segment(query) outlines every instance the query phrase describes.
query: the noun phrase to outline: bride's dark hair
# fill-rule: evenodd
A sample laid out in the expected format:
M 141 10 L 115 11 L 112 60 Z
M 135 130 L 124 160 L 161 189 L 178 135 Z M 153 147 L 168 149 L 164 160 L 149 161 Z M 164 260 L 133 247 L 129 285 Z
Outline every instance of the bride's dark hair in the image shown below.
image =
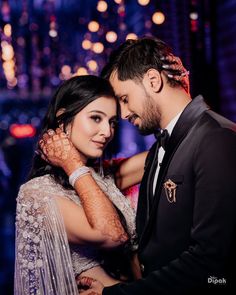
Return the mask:
M 85 107 L 90 103 L 102 96 L 115 98 L 115 95 L 112 87 L 108 81 L 100 77 L 89 75 L 84 76 L 76 76 L 64 82 L 56 92 L 51 101 L 42 123 L 41 135 L 39 137 L 49 129 L 56 129 L 62 123 L 65 129 L 73 120 L 76 115 Z M 31 170 L 29 174 L 29 179 L 47 174 L 52 175 L 59 184 L 66 188 L 71 188 L 71 187 L 68 181 L 68 177 L 65 173 L 62 168 L 53 166 L 42 159 L 40 155 L 35 154 Z M 58 111 L 63 109 L 63 113 L 58 116 Z

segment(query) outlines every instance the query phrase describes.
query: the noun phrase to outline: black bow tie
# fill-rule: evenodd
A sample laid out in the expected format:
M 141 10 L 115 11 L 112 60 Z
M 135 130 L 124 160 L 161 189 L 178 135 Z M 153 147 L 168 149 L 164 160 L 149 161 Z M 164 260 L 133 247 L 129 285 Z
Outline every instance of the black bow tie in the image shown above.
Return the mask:
M 168 143 L 169 137 L 169 135 L 167 129 L 162 130 L 161 132 L 160 128 L 158 131 L 154 133 L 154 135 L 158 142 L 159 147 L 161 147 L 162 146 L 164 150 L 165 150 Z

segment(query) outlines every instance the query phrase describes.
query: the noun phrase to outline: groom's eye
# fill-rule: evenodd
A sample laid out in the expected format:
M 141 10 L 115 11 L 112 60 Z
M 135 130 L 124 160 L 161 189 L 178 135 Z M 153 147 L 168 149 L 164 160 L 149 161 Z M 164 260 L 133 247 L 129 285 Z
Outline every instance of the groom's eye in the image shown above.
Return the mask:
M 112 128 L 116 128 L 118 124 L 118 119 L 115 119 L 110 121 L 110 125 Z
M 126 95 L 120 97 L 120 101 L 124 104 L 128 103 L 128 99 Z

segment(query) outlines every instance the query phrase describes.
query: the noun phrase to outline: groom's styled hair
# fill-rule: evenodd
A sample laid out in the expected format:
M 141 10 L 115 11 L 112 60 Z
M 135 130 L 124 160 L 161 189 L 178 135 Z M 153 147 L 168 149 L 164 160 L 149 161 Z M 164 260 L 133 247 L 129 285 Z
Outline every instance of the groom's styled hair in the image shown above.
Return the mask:
M 106 79 L 109 79 L 112 73 L 116 72 L 119 80 L 124 81 L 129 79 L 134 80 L 141 81 L 145 73 L 151 68 L 155 69 L 160 72 L 164 71 L 163 65 L 166 65 L 171 62 L 165 59 L 166 56 L 173 55 L 172 50 L 165 42 L 159 39 L 152 37 L 145 37 L 135 40 L 127 40 L 111 53 L 110 57 L 108 62 L 101 72 L 101 76 Z M 173 87 L 177 87 L 181 86 L 184 88 L 186 86 L 182 80 L 178 81 L 172 78 L 165 75 L 169 84 Z M 172 73 L 174 75 L 181 75 L 181 71 L 168 69 L 168 73 Z

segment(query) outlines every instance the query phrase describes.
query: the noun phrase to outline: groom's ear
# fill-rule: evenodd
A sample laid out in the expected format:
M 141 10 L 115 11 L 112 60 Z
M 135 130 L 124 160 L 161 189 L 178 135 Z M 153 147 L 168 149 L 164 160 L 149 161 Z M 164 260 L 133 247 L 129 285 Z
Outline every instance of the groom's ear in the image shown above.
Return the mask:
M 148 70 L 144 76 L 144 79 L 143 83 L 145 83 L 152 91 L 156 93 L 159 92 L 160 88 L 162 84 L 162 80 L 160 72 L 155 69 L 152 68 Z

